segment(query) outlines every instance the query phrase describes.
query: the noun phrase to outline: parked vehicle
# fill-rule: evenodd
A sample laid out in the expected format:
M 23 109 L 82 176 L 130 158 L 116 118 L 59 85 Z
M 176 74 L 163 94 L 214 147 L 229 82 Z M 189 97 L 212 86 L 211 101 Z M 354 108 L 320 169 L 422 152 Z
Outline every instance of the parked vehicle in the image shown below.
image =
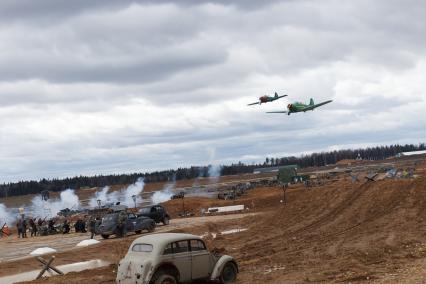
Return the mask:
M 134 232 L 139 235 L 144 229 L 150 232 L 154 231 L 156 225 L 155 221 L 150 218 L 142 216 L 138 216 L 133 213 L 127 212 L 127 217 L 125 222 L 126 224 L 126 228 L 125 232 Z M 96 233 L 101 235 L 105 239 L 110 237 L 112 235 L 121 236 L 123 231 L 120 229 L 119 218 L 119 212 L 115 212 L 113 213 L 107 214 L 102 218 L 102 222 L 98 228 Z
M 185 194 L 184 191 L 182 191 L 176 194 L 172 195 L 170 199 L 180 199 L 184 198 Z
M 226 284 L 235 282 L 237 278 L 238 268 L 236 261 L 230 256 L 208 251 L 206 245 L 200 237 L 195 235 L 175 233 L 162 233 L 143 236 L 135 240 L 131 245 L 125 257 L 120 261 L 117 273 L 116 282 L 120 284 L 166 284 L 187 283 L 197 280 L 211 280 Z
M 163 206 L 159 205 L 153 205 L 151 206 L 147 206 L 140 209 L 138 215 L 148 217 L 152 219 L 157 223 L 163 223 L 164 225 L 168 225 L 169 223 L 170 217 L 166 210 Z

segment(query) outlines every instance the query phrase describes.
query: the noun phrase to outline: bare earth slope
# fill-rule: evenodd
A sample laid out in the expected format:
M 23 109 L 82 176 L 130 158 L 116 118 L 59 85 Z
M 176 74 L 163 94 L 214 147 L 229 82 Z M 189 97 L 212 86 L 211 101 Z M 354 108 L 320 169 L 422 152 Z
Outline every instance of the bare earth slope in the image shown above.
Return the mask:
M 212 219 L 205 218 L 206 222 L 190 222 L 174 230 L 199 234 L 222 231 L 235 228 L 247 228 L 247 231 L 228 235 L 220 235 L 215 239 L 206 239 L 210 248 L 216 247 L 237 258 L 241 270 L 238 283 L 329 283 L 366 281 L 380 283 L 424 283 L 426 272 L 424 268 L 426 261 L 426 181 L 423 164 L 417 167 L 418 178 L 414 179 L 351 183 L 350 177 L 342 175 L 334 182 L 330 180 L 323 186 L 308 189 L 300 185 L 292 186 L 287 192 L 287 204 L 280 203 L 282 196 L 282 188 L 261 188 L 251 191 L 235 203 L 244 204 L 250 208 L 249 212 L 263 213 L 230 220 L 219 216 Z M 84 258 L 76 252 L 57 255 L 69 262 L 102 257 L 116 263 L 133 238 L 102 241 L 100 245 L 91 248 L 84 252 Z M 90 270 L 50 279 L 46 283 L 78 283 L 89 280 L 93 283 L 114 283 L 114 265 L 96 270 Z M 234 203 L 194 198 L 187 198 L 184 203 L 192 210 L 198 212 L 201 207 Z M 16 272 L 16 268 L 23 264 L 22 260 L 0 264 L 0 271 Z M 182 201 L 175 200 L 165 203 L 171 211 L 178 212 Z

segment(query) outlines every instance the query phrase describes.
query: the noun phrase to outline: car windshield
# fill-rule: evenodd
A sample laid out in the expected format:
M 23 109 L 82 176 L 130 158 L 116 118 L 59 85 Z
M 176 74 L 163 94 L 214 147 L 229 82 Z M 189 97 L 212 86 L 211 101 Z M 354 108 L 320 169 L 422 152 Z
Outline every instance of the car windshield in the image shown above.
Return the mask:
M 114 221 L 116 218 L 116 214 L 109 214 L 111 215 L 107 215 L 103 217 L 102 222 L 110 221 Z
M 144 207 L 146 208 L 141 208 L 139 212 L 143 214 L 150 213 L 150 208 L 148 207 Z
M 135 244 L 134 246 L 133 244 L 132 251 L 135 252 L 152 252 L 153 249 L 153 245 L 149 244 Z

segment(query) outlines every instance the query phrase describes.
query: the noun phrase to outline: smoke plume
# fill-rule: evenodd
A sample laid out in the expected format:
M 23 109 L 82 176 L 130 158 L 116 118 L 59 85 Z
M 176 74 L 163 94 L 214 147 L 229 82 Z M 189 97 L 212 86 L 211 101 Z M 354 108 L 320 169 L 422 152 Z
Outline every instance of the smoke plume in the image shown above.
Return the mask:
M 210 179 L 211 183 L 215 183 L 218 182 L 221 174 L 221 168 L 223 168 L 219 165 L 209 165 L 208 167 L 208 171 L 209 181 Z
M 89 201 L 89 206 L 94 207 L 98 207 L 98 201 L 100 199 L 101 205 L 114 204 L 118 202 L 129 207 L 134 207 L 136 201 L 136 205 L 142 202 L 142 197 L 140 196 L 143 191 L 145 184 L 143 178 L 139 178 L 135 183 L 120 191 L 114 191 L 110 192 L 110 187 L 108 186 L 104 187 L 101 191 L 96 192 L 93 197 Z M 133 196 L 135 196 L 135 201 L 133 200 Z
M 143 191 L 145 184 L 143 178 L 139 178 L 136 183 L 133 184 L 127 187 L 123 194 L 123 199 L 122 203 L 127 206 L 130 207 L 134 206 L 135 203 L 138 204 L 142 201 L 142 199 L 140 195 Z M 133 196 L 137 197 L 136 198 L 135 202 L 133 201 Z
M 89 206 L 93 208 L 99 206 L 98 201 L 99 199 L 100 201 L 100 205 L 114 204 L 115 203 L 120 200 L 120 193 L 116 191 L 112 192 L 109 192 L 110 188 L 109 186 L 105 186 L 101 191 L 96 192 L 94 196 L 89 200 Z
M 10 211 L 4 204 L 0 203 L 0 228 L 2 227 L 4 223 L 7 223 L 9 226 L 14 224 L 15 221 L 17 216 L 11 212 Z
M 43 218 L 56 216 L 59 211 L 66 208 L 73 209 L 78 209 L 80 206 L 80 202 L 78 197 L 75 193 L 75 191 L 71 189 L 66 190 L 61 192 L 59 199 L 49 199 L 46 201 L 43 200 L 41 196 L 34 197 L 31 202 L 30 210 L 32 214 L 32 217 L 41 217 Z
M 155 192 L 151 197 L 152 203 L 157 204 L 165 202 L 171 199 L 172 195 L 175 194 L 171 191 L 173 190 L 175 186 L 175 182 L 171 183 L 169 183 L 164 186 L 162 190 Z

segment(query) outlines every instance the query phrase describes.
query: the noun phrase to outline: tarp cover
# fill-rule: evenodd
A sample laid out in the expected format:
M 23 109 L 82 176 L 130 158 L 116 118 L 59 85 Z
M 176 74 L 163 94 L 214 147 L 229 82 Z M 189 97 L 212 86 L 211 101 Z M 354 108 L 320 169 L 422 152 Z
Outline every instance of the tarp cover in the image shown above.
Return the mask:
M 43 248 L 39 248 L 31 252 L 30 255 L 34 256 L 45 255 L 43 254 L 48 254 L 56 252 L 56 250 L 52 248 L 48 247 L 41 247 Z
M 92 245 L 94 245 L 100 243 L 98 240 L 92 239 L 87 239 L 89 240 L 84 240 L 77 244 L 76 246 L 79 247 L 86 247 Z

